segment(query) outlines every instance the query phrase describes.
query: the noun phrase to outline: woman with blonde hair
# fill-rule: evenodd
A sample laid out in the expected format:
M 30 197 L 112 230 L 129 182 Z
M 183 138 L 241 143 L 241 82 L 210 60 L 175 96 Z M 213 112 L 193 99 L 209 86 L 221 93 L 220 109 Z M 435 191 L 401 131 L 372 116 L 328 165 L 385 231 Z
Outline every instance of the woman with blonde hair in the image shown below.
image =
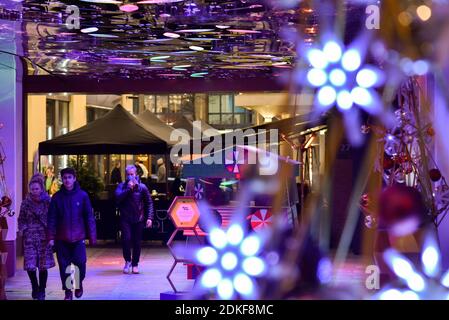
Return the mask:
M 24 270 L 27 271 L 32 287 L 32 299 L 45 300 L 45 291 L 48 275 L 48 269 L 55 266 L 52 248 L 48 246 L 47 235 L 47 216 L 50 203 L 50 197 L 45 190 L 44 183 L 44 177 L 40 174 L 34 174 L 29 183 L 29 193 L 22 202 L 18 222 L 19 231 L 23 233 L 24 266 Z M 39 283 L 36 273 L 37 269 L 39 276 Z
M 44 183 L 46 192 L 51 196 L 59 190 L 59 187 L 58 180 L 54 173 L 54 166 L 50 164 L 46 169 L 45 172 L 46 177 L 44 179 Z

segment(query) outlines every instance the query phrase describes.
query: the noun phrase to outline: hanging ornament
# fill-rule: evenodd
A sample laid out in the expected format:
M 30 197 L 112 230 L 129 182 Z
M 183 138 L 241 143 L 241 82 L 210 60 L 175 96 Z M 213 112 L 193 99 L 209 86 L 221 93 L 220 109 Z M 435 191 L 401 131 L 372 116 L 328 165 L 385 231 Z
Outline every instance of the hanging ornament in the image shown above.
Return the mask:
M 371 129 L 372 128 L 368 125 L 362 125 L 361 130 L 362 134 L 366 134 L 370 133 Z
M 388 134 L 385 138 L 385 152 L 387 155 L 392 156 L 397 155 L 400 151 L 401 143 L 399 139 L 395 136 L 391 134 Z
M 392 158 L 390 156 L 386 155 L 384 157 L 383 165 L 383 169 L 385 170 L 389 170 L 393 168 L 394 166 L 394 162 Z
M 407 124 L 411 123 L 412 121 L 411 115 L 410 114 L 406 112 L 401 108 L 402 109 L 399 109 L 394 112 L 396 123 L 398 127 L 403 127 Z
M 386 188 L 382 193 L 379 200 L 379 227 L 396 233 L 396 235 L 406 235 L 414 232 L 425 219 L 427 211 L 420 192 L 414 188 L 399 184 Z
M 434 182 L 435 182 L 439 181 L 442 177 L 440 170 L 439 170 L 435 168 L 433 170 L 432 168 L 429 172 L 430 179 Z
M 436 206 L 439 211 L 440 214 L 446 211 L 449 207 L 449 186 L 445 183 L 435 188 L 434 195 L 435 202 Z
M 374 229 L 377 228 L 377 222 L 376 218 L 370 215 L 366 216 L 365 215 L 364 223 L 366 227 L 370 229 Z
M 372 212 L 369 207 L 370 206 L 370 202 L 369 195 L 365 193 L 366 194 L 363 194 L 360 200 L 360 208 L 364 215 L 365 215 L 364 222 L 365 226 L 370 229 L 373 229 L 377 227 L 377 219 L 374 217 Z
M 395 171 L 394 178 L 397 183 L 401 184 L 405 183 L 406 177 L 405 173 L 402 168 L 400 168 Z

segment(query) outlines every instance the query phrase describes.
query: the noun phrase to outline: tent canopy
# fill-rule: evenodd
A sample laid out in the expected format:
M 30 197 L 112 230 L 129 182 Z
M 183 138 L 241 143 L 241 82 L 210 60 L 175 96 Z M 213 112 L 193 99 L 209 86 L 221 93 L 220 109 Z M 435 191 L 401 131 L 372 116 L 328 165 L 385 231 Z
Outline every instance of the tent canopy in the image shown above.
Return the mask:
M 263 130 L 277 129 L 279 133 L 284 135 L 290 137 L 300 134 L 302 131 L 306 131 L 313 128 L 318 127 L 326 126 L 328 116 L 324 115 L 317 117 L 312 114 L 305 114 L 285 119 L 269 122 L 254 126 L 246 128 L 242 130 L 252 129 L 256 131 L 265 129 Z
M 181 115 L 176 117 L 174 122 L 170 125 L 176 129 L 182 129 L 187 130 L 192 138 L 193 138 L 193 133 L 194 125 L 192 121 L 187 118 L 183 115 Z M 199 121 L 201 125 L 201 133 L 204 135 L 209 136 L 213 136 L 218 135 L 221 133 L 220 132 L 203 121 L 199 119 Z
M 322 128 L 326 126 L 327 122 L 327 116 L 322 116 L 317 119 L 312 119 L 312 114 L 305 114 L 286 119 L 270 122 L 248 127 L 241 129 L 242 137 L 246 140 L 241 142 L 240 144 L 250 145 L 254 145 L 254 138 L 256 142 L 263 137 L 268 142 L 270 138 L 270 129 L 277 129 L 279 136 L 275 138 L 278 139 L 283 135 L 287 137 L 298 135 L 302 132 L 316 128 Z M 212 138 L 215 141 L 221 139 L 223 147 L 227 141 L 235 141 L 236 145 L 240 143 L 235 140 L 235 131 L 220 133 Z
M 143 112 L 138 115 L 137 118 L 144 126 L 146 130 L 157 136 L 168 144 L 172 145 L 177 141 L 171 141 L 170 136 L 174 128 L 168 125 L 158 118 L 154 113 L 147 109 Z
M 82 127 L 63 135 L 50 140 L 39 143 L 39 154 L 44 155 L 73 155 L 96 154 L 137 154 L 141 153 L 150 154 L 163 154 L 167 152 L 168 146 L 166 141 L 147 130 L 146 125 L 143 124 L 133 116 L 119 104 L 104 116 Z
M 290 165 L 293 169 L 292 176 L 298 176 L 300 163 L 294 160 L 252 146 L 244 145 L 238 145 L 222 149 L 210 154 L 206 154 L 196 158 L 196 160 L 189 163 L 184 163 L 182 173 L 183 178 L 223 178 L 234 179 L 239 176 L 244 167 L 249 164 L 259 166 L 260 170 L 258 173 L 270 175 L 282 164 Z M 214 162 L 218 159 L 219 163 Z

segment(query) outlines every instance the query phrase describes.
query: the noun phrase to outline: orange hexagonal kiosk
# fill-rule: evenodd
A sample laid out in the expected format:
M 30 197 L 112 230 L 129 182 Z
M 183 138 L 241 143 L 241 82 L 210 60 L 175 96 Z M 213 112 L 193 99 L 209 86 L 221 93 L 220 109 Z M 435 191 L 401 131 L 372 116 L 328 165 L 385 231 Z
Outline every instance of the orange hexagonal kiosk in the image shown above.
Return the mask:
M 189 229 L 194 229 L 198 223 L 200 214 L 195 198 L 193 197 L 177 196 L 168 210 L 168 214 L 173 222 L 176 228 L 184 230 Z
M 179 299 L 182 293 L 177 290 L 170 277 L 178 263 L 194 263 L 189 259 L 183 258 L 177 256 L 172 247 L 172 244 L 178 231 L 191 230 L 200 243 L 201 242 L 198 236 L 196 229 L 199 220 L 200 214 L 198 206 L 194 197 L 186 196 L 176 196 L 168 210 L 168 214 L 174 225 L 175 229 L 167 243 L 167 246 L 174 259 L 174 262 L 170 270 L 167 275 L 167 279 L 173 289 L 173 293 L 169 292 L 161 293 L 161 300 L 172 299 Z

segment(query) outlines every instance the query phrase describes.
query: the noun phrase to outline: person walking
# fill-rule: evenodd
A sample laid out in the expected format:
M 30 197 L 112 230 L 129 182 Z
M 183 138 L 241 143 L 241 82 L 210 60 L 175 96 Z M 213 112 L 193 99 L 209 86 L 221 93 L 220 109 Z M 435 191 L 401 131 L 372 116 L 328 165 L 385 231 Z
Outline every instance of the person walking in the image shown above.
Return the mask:
M 141 179 L 144 173 L 144 172 L 138 160 L 136 160 L 134 165 L 136 169 L 137 177 L 138 175 L 139 179 Z
M 143 161 L 139 161 L 138 164 L 142 170 L 141 181 L 142 183 L 146 184 L 149 176 L 149 172 L 147 168 L 144 164 Z
M 159 158 L 157 161 L 158 168 L 157 173 L 157 182 L 160 183 L 165 183 L 166 181 L 166 169 L 163 158 Z
M 86 255 L 85 239 L 89 238 L 89 244 L 94 245 L 96 242 L 96 226 L 89 197 L 87 193 L 81 189 L 76 178 L 76 171 L 72 168 L 66 168 L 61 171 L 61 176 L 63 183 L 61 188 L 52 198 L 50 205 L 48 216 L 48 228 L 47 237 L 50 244 L 55 246 L 56 253 L 59 266 L 62 288 L 65 292 L 65 296 L 64 300 L 73 300 L 72 285 L 68 283 L 71 276 L 70 267 L 72 263 L 75 265 L 75 297 L 80 299 L 83 294 L 83 283 L 86 273 L 86 264 L 87 260 Z
M 35 300 L 45 300 L 45 292 L 49 269 L 55 266 L 52 248 L 48 244 L 46 240 L 47 226 L 47 216 L 51 198 L 45 190 L 44 183 L 44 177 L 40 174 L 34 174 L 30 180 L 29 185 L 29 192 L 21 204 L 20 213 L 18 220 L 18 230 L 23 234 L 24 270 L 26 271 L 31 282 L 32 290 L 32 298 Z
M 148 189 L 144 184 L 140 182 L 136 167 L 133 165 L 126 166 L 126 181 L 118 185 L 115 193 L 116 201 L 120 211 L 120 223 L 122 234 L 123 257 L 126 263 L 122 271 L 128 275 L 131 271 L 135 274 L 139 273 L 138 265 L 140 260 L 142 236 L 144 227 L 151 228 L 154 214 L 153 209 L 153 203 Z
M 51 196 L 59 190 L 59 186 L 58 181 L 54 173 L 54 167 L 53 165 L 49 165 L 45 171 L 46 176 L 45 179 L 45 189 L 47 193 Z
M 111 178 L 110 180 L 111 184 L 118 184 L 122 182 L 122 177 L 120 167 L 121 166 L 120 161 L 116 161 L 115 164 L 115 166 L 111 173 Z

